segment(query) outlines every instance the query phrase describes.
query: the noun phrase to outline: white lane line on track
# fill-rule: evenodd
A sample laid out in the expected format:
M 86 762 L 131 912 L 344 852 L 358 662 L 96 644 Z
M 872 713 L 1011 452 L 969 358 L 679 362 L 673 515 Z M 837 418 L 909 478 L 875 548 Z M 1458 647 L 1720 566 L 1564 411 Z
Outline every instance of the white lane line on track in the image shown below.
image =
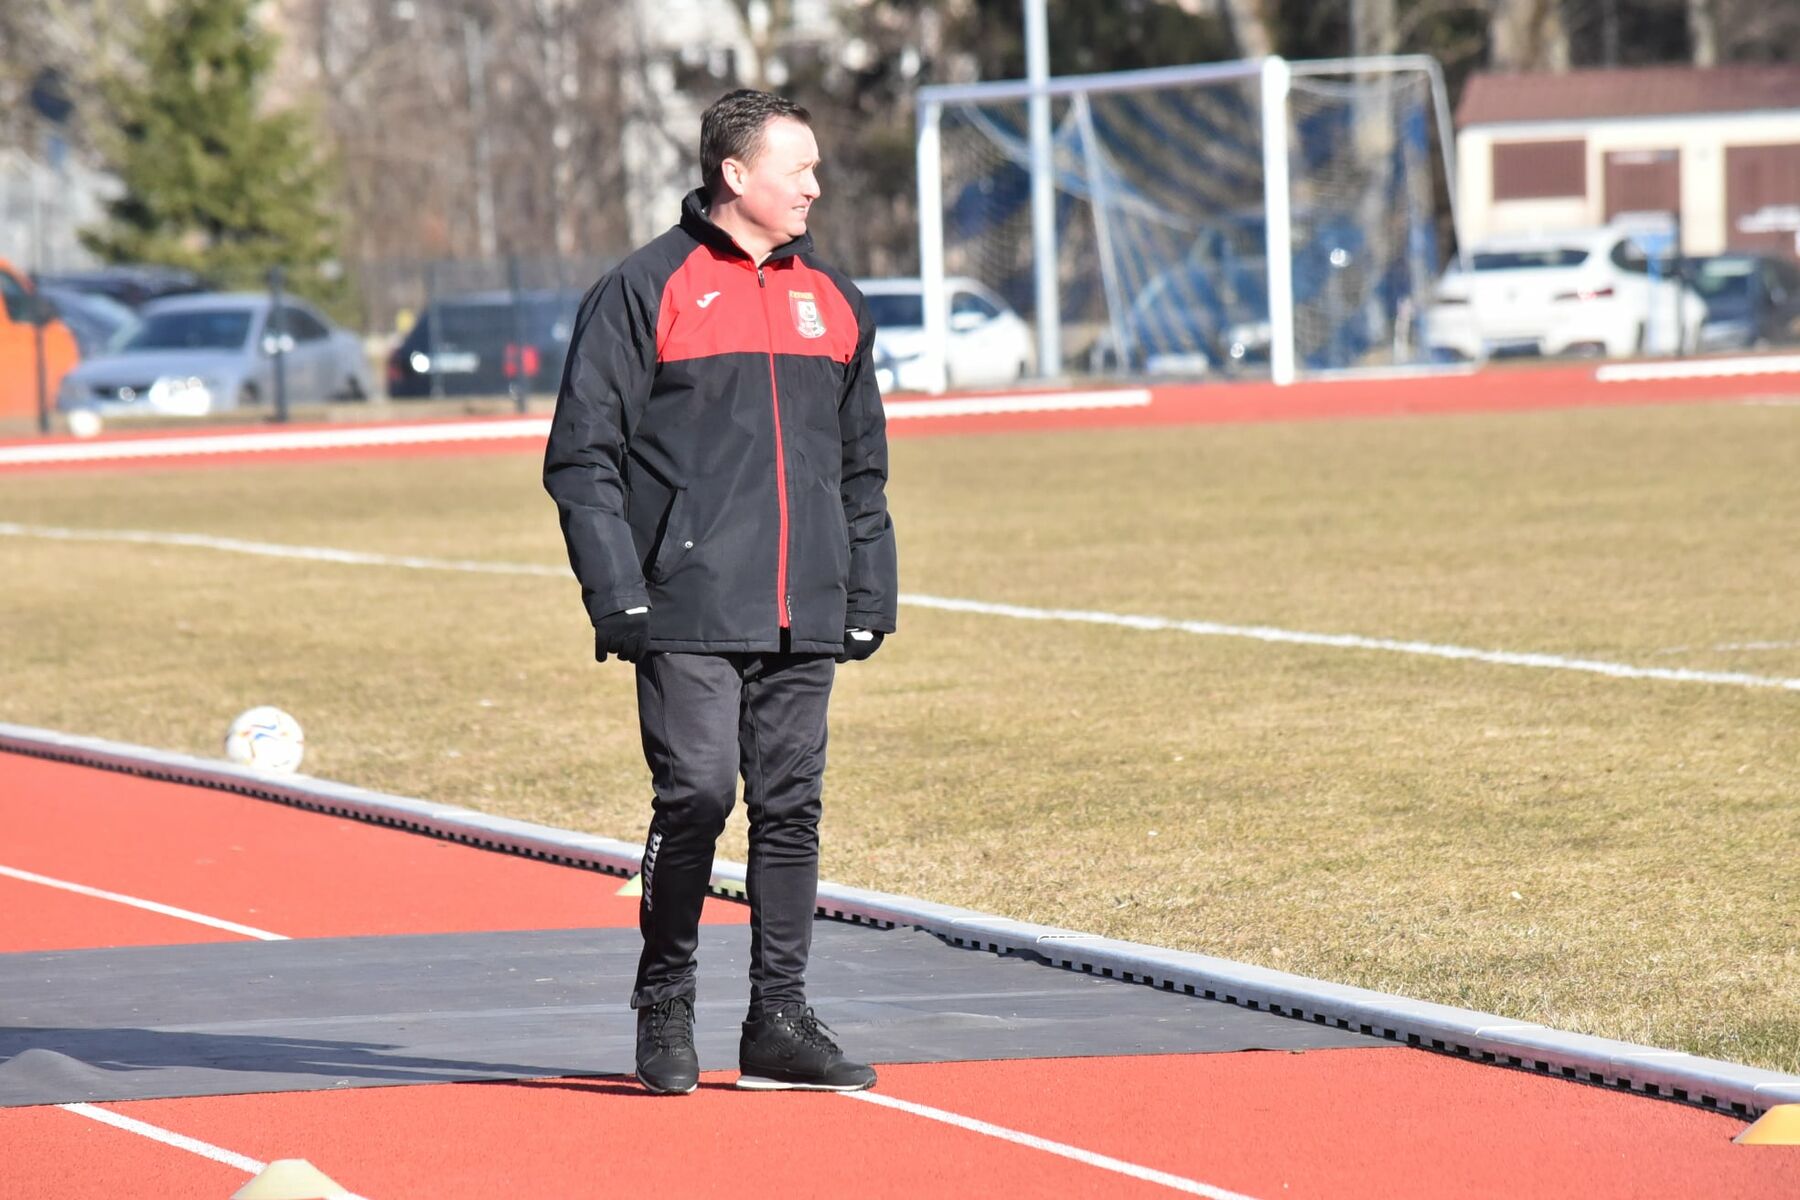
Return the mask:
M 995 1138 L 1185 1193 L 1220 1200 L 1254 1200 L 1246 1195 L 1197 1181 L 955 1113 L 876 1092 L 838 1093 L 846 1098 L 896 1110 L 989 1137 Z
M 1800 355 L 1752 356 L 1669 363 L 1618 364 L 1601 366 L 1595 370 L 1595 380 L 1602 383 L 1637 382 L 1657 380 L 1744 376 L 1766 374 L 1800 373 Z
M 313 430 L 203 435 L 0 446 L 0 465 L 16 465 L 270 452 L 274 451 L 339 449 L 366 446 L 405 445 L 538 438 L 547 438 L 550 426 L 549 418 L 520 418 L 488 421 L 399 426 L 353 427 Z
M 370 447 L 547 438 L 552 420 L 529 417 L 480 421 L 398 426 L 356 426 L 325 429 L 213 434 L 0 446 L 0 466 L 111 461 Z M 1147 388 L 1031 394 L 1009 394 L 887 402 L 884 407 L 889 420 L 1149 407 L 1153 399 Z
M 1503 651 L 1417 641 L 1314 632 L 1086 610 L 1041 608 L 902 592 L 898 601 L 906 606 L 1014 619 L 1079 623 L 1200 636 L 1241 638 L 1266 642 L 1385 652 L 1508 666 L 1597 674 L 1609 677 L 1800 691 L 1800 678 L 1773 677 L 1744 673 L 1653 667 L 1532 652 Z M 540 564 L 438 559 L 258 542 L 207 535 L 128 530 L 87 530 L 0 522 L 0 536 L 73 541 L 119 542 L 190 547 L 276 558 L 411 569 L 557 578 L 569 577 L 568 567 Z
M 888 420 L 916 418 L 1149 407 L 1153 400 L 1148 389 L 1117 389 L 1113 390 L 1065 392 L 1036 394 L 1010 394 L 944 399 L 890 401 L 883 406 Z
M 56 1106 L 65 1111 L 196 1155 L 255 1176 L 267 1168 L 268 1163 L 89 1103 L 77 1102 Z M 353 1192 L 332 1193 L 339 1200 L 364 1200 Z
M 262 1161 L 84 1102 L 58 1105 L 63 1110 L 194 1154 L 253 1175 L 260 1173 L 268 1164 Z
M 290 940 L 286 936 L 156 902 L 54 878 L 0 864 L 0 875 L 31 883 L 130 906 L 183 920 L 266 941 Z

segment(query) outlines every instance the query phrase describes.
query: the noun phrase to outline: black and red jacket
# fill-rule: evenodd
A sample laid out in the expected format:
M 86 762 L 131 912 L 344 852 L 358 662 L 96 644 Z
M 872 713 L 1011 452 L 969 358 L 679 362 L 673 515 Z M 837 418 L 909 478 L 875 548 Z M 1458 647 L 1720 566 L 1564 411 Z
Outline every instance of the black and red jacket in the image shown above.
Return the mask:
M 869 355 L 874 329 L 860 293 L 846 277 L 815 259 L 809 235 L 777 248 L 760 267 L 705 215 L 701 191 L 687 196 L 679 224 L 632 255 L 597 283 L 581 304 L 548 441 L 543 481 L 558 507 L 568 552 L 590 619 L 648 604 L 652 650 L 682 652 L 778 651 L 841 653 L 846 627 L 892 632 L 897 624 L 896 546 L 885 498 L 887 455 L 884 415 Z

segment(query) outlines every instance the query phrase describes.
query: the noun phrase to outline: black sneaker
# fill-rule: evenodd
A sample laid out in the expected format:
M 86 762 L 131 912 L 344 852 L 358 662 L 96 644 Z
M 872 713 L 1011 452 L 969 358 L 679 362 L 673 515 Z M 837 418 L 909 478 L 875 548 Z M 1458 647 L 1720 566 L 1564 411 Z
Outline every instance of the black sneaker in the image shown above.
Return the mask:
M 650 1092 L 660 1094 L 689 1094 L 697 1088 L 698 1062 L 693 1033 L 694 1007 L 692 997 L 680 996 L 637 1009 L 636 1073 L 640 1083 Z
M 871 1067 L 847 1060 L 811 1008 L 799 1003 L 789 1003 L 755 1014 L 745 1021 L 740 1044 L 740 1068 L 739 1089 L 857 1091 L 873 1087 L 877 1075 Z

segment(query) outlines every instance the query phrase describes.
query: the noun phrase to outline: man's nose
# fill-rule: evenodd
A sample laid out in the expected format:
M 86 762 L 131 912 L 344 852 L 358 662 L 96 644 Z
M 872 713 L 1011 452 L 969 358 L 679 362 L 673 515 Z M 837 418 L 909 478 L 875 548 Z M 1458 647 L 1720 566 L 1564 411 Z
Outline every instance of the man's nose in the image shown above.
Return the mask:
M 802 182 L 803 195 L 810 200 L 818 198 L 821 192 L 820 184 L 816 172 L 810 170 L 805 173 Z

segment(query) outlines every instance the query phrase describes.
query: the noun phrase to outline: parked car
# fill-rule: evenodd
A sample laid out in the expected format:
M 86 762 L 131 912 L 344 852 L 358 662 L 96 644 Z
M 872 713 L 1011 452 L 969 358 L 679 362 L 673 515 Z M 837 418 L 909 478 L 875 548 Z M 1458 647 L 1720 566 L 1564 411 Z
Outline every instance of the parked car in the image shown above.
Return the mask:
M 115 354 L 82 363 L 65 377 L 57 402 L 62 410 L 91 409 L 103 416 L 138 414 L 198 415 L 273 402 L 278 360 L 288 401 L 295 403 L 365 398 L 373 392 L 370 371 L 358 337 L 337 327 L 305 302 L 287 297 L 278 311 L 264 293 L 201 293 L 151 301 L 141 312 L 142 323 Z
M 60 272 L 40 277 L 39 283 L 64 289 L 103 296 L 135 310 L 152 301 L 174 295 L 194 294 L 214 290 L 207 281 L 190 271 L 172 267 L 119 265 L 74 272 Z
M 554 391 L 559 385 L 582 292 L 568 289 L 545 289 L 519 292 L 497 291 L 442 298 L 426 309 L 389 357 L 387 368 L 388 396 L 395 398 L 431 396 L 434 374 L 444 395 L 500 395 L 521 379 L 534 392 Z
M 956 277 L 947 279 L 949 326 L 945 368 L 949 388 L 998 386 L 1012 383 L 1031 373 L 1035 359 L 1032 329 L 1002 298 L 973 279 Z M 877 378 L 893 390 L 920 390 L 931 386 L 926 374 L 923 287 L 921 279 L 899 277 L 857 280 L 876 328 L 874 355 L 886 365 L 885 373 L 878 363 Z
M 56 316 L 54 308 L 39 296 L 23 274 L 0 259 L 0 417 L 28 416 L 38 412 L 39 347 L 41 343 L 45 398 L 54 397 L 66 374 L 79 361 L 79 347 L 69 327 Z
M 1707 306 L 1699 337 L 1700 350 L 1760 348 L 1764 346 L 1800 342 L 1800 268 L 1785 259 L 1746 254 L 1727 254 L 1683 259 L 1683 273 Z
M 1694 350 L 1707 307 L 1699 295 L 1664 270 L 1653 278 L 1651 260 L 1629 232 L 1614 227 L 1549 233 L 1517 234 L 1490 238 L 1469 248 L 1470 269 L 1447 271 L 1426 314 L 1425 337 L 1434 357 L 1470 360 L 1514 356 L 1601 355 L 1612 357 Z
M 132 309 L 101 293 L 79 291 L 60 285 L 40 283 L 39 293 L 53 304 L 58 314 L 76 337 L 83 360 L 114 352 L 127 340 L 141 322 Z

